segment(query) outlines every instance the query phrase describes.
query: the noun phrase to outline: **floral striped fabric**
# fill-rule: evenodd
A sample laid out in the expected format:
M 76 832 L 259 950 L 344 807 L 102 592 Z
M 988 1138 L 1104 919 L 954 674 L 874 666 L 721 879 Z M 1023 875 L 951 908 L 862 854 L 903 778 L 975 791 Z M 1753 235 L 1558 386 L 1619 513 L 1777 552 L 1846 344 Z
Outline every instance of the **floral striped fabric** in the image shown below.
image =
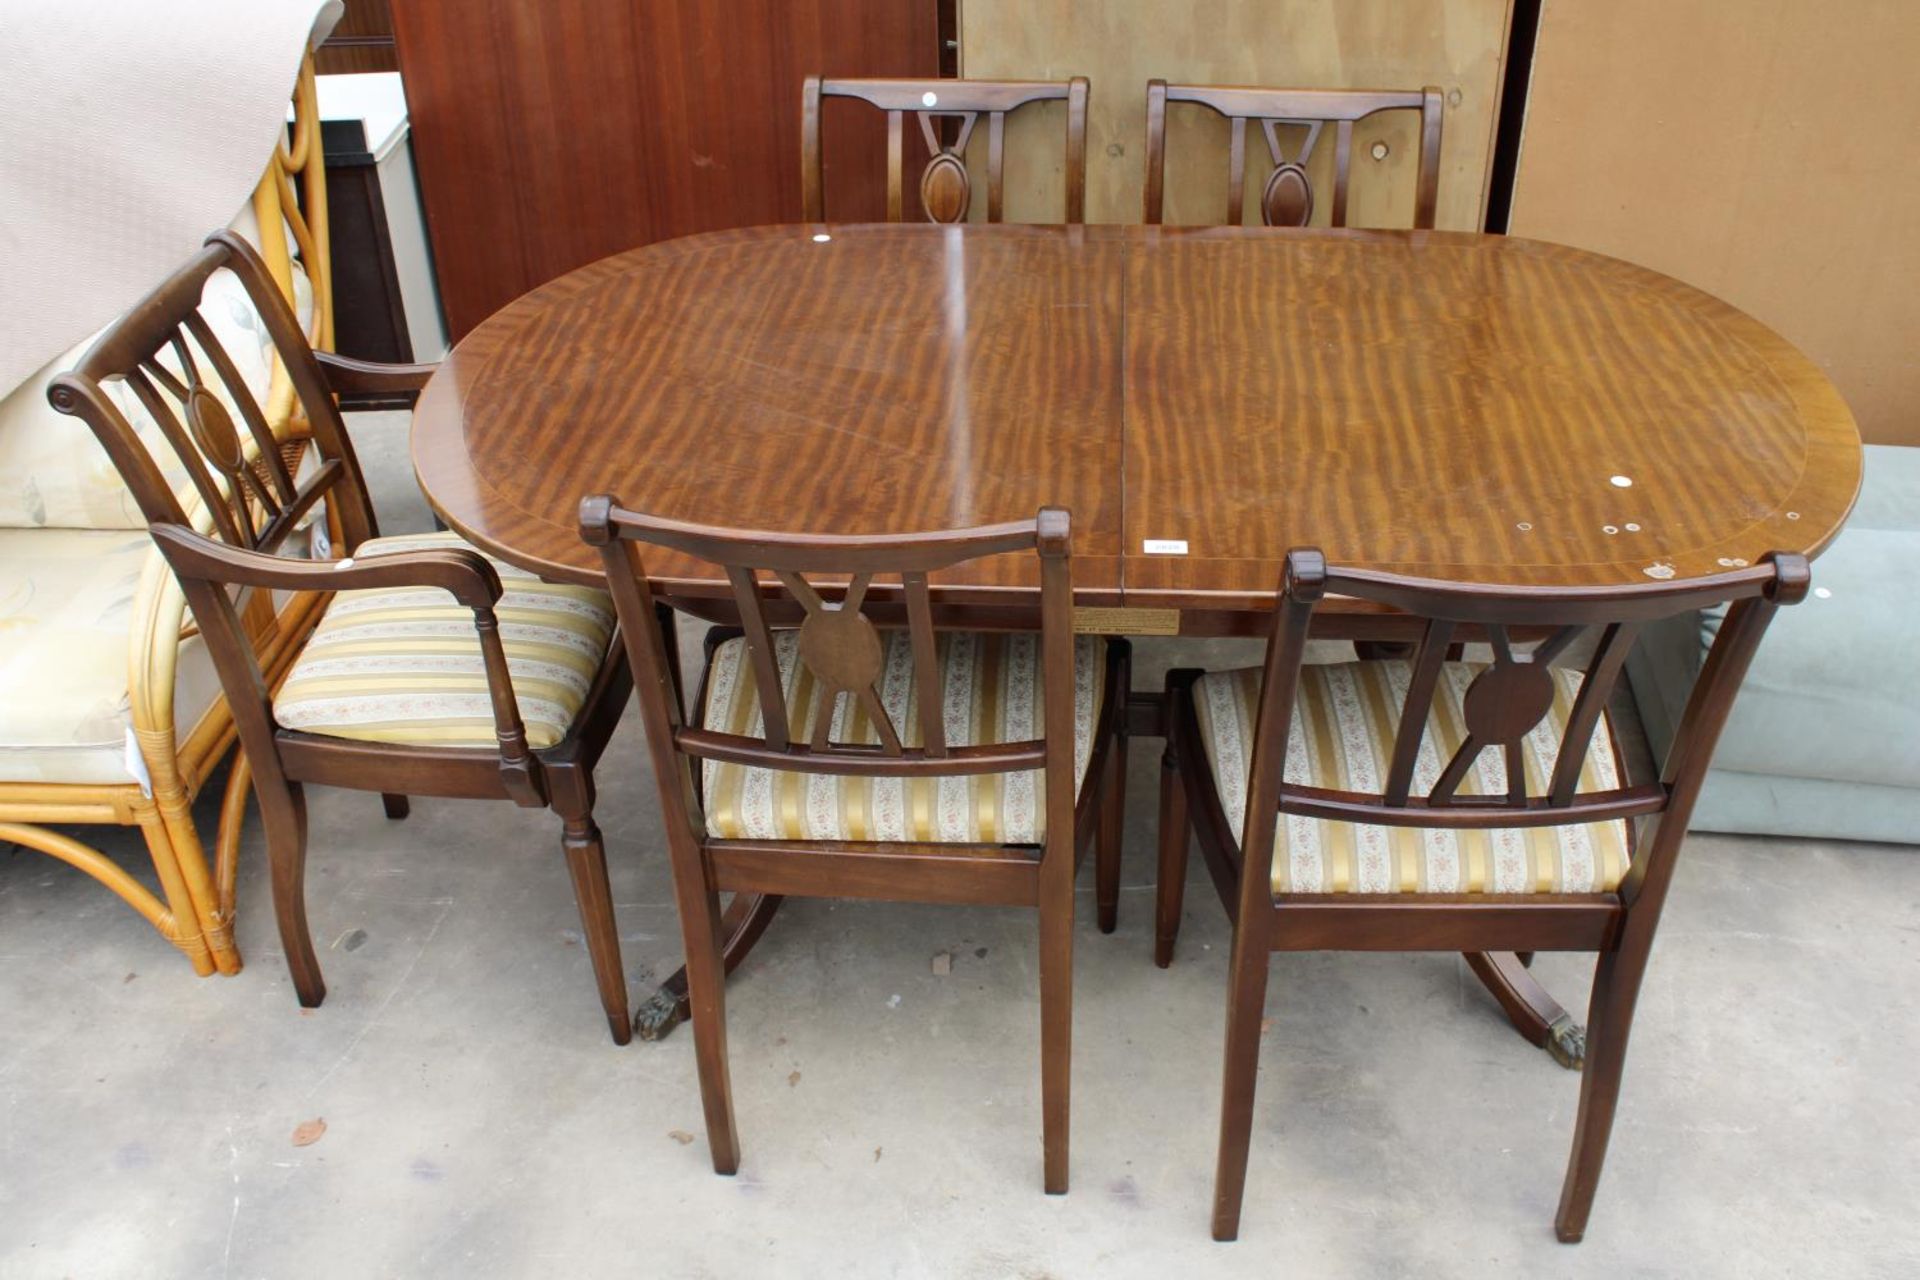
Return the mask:
M 339 592 L 273 700 L 276 720 L 288 729 L 349 739 L 449 747 L 495 748 L 498 744 L 473 612 L 440 589 L 423 587 Z M 490 558 L 505 588 L 496 611 L 514 690 L 530 747 L 541 750 L 559 743 L 578 716 L 607 651 L 615 620 L 610 598 L 601 591 L 543 582 L 525 571 Z M 373 538 L 356 549 L 357 559 L 412 550 L 468 547 L 455 533 Z
M 1510 829 L 1453 831 L 1330 822 L 1283 813 L 1279 816 L 1271 873 L 1274 894 L 1383 893 L 1523 894 L 1605 892 L 1616 888 L 1627 870 L 1629 848 L 1625 822 Z M 1285 781 L 1294 784 L 1378 794 L 1384 786 L 1412 665 L 1401 660 L 1304 666 L 1287 749 Z M 1207 674 L 1196 683 L 1195 696 L 1205 749 L 1225 812 L 1237 836 L 1244 831 L 1254 724 L 1262 677 L 1259 668 Z M 1413 795 L 1426 794 L 1465 737 L 1461 699 L 1484 663 L 1446 663 L 1414 774 Z M 1553 707 L 1524 742 L 1529 794 L 1543 794 L 1583 675 L 1556 667 Z M 1621 785 L 1622 772 L 1605 715 L 1596 726 L 1577 791 L 1608 790 Z M 1458 790 L 1462 796 L 1504 794 L 1507 784 L 1504 749 L 1484 750 Z
M 1044 842 L 1044 774 L 1041 770 L 920 779 L 817 775 L 764 769 L 704 760 L 703 789 L 708 834 L 716 838 L 1027 844 Z M 945 735 L 949 747 L 1033 740 L 1044 736 L 1044 686 L 1039 635 L 955 632 L 937 635 Z M 708 673 L 704 728 L 756 737 L 764 732 L 760 702 L 744 640 L 735 637 L 716 648 Z M 1074 645 L 1074 742 L 1076 792 L 1086 776 L 1105 679 L 1105 646 L 1098 638 L 1080 637 Z M 910 641 L 903 632 L 885 633 L 885 670 L 879 684 L 883 703 L 905 747 L 922 744 Z M 797 656 L 797 631 L 782 631 L 773 640 L 789 711 L 789 732 L 795 741 L 808 742 L 826 696 Z M 879 743 L 873 721 L 849 696 L 837 698 L 831 739 L 836 742 Z

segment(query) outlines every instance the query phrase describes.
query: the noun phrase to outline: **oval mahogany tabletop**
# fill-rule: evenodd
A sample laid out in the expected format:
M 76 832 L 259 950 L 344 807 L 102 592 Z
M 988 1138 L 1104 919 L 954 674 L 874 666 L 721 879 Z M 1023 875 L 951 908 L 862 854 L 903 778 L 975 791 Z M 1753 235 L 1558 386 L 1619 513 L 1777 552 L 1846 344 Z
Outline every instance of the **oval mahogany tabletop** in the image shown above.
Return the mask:
M 428 383 L 414 417 L 413 463 L 432 507 L 475 545 L 551 578 L 597 582 L 600 562 L 575 531 L 579 499 L 595 492 L 662 516 L 749 528 L 859 534 L 949 528 L 1027 517 L 1048 502 L 1071 510 L 1080 602 L 1187 608 L 1257 607 L 1274 596 L 1285 550 L 1316 545 L 1336 564 L 1467 581 L 1593 586 L 1708 575 L 1779 549 L 1817 554 L 1839 530 L 1858 489 L 1862 454 L 1852 416 L 1826 376 L 1786 341 L 1732 306 L 1672 279 L 1614 259 L 1542 242 L 1458 233 L 1213 228 L 933 226 L 765 226 L 664 242 L 598 261 L 520 298 L 467 335 Z M 942 584 L 946 599 L 997 598 L 1035 583 L 1028 557 L 978 566 Z M 725 590 L 718 570 L 649 556 L 662 586 Z

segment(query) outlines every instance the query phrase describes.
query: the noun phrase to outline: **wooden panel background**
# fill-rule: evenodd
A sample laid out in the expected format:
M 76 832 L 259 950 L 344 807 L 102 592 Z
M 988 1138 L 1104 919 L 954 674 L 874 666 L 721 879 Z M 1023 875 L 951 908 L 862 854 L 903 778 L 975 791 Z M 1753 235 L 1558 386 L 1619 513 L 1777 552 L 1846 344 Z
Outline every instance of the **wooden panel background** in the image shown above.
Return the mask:
M 966 76 L 1063 79 L 1076 73 L 1089 76 L 1088 221 L 1138 223 L 1142 215 L 1146 81 L 1156 77 L 1175 82 L 1318 88 L 1415 88 L 1434 83 L 1448 95 L 1437 226 L 1475 231 L 1481 222 L 1511 0 L 1100 0 L 960 0 L 961 73 Z M 1417 156 L 1417 114 L 1399 113 L 1357 127 L 1349 223 L 1358 226 L 1410 225 Z M 1166 222 L 1220 222 L 1226 203 L 1228 126 L 1203 108 L 1169 106 Z M 1006 211 L 1009 220 L 1059 221 L 1064 106 L 1030 107 L 1008 122 Z M 1249 133 L 1247 199 L 1250 212 L 1271 166 L 1257 128 Z M 1332 147 L 1329 129 L 1309 169 L 1321 191 L 1329 190 Z M 1314 221 L 1324 224 L 1330 200 L 1319 199 Z M 1388 146 L 1384 160 L 1370 156 L 1375 140 Z
M 1869 441 L 1920 445 L 1920 172 L 1905 125 L 1920 116 L 1920 4 L 1882 0 L 1784 0 L 1734 11 L 1718 0 L 1611 0 L 1604 4 L 1548 0 L 1542 14 L 1510 227 L 1512 233 L 1568 243 L 1640 262 L 1717 294 L 1759 318 L 1808 353 L 1836 381 Z
M 653 241 L 712 229 L 800 219 L 799 100 L 802 77 L 815 71 L 844 76 L 934 76 L 940 56 L 934 0 L 473 0 L 391 0 L 423 199 L 449 333 L 456 340 L 500 306 L 541 283 L 603 256 Z M 843 221 L 884 217 L 884 117 L 857 104 L 835 103 L 825 118 L 828 216 Z

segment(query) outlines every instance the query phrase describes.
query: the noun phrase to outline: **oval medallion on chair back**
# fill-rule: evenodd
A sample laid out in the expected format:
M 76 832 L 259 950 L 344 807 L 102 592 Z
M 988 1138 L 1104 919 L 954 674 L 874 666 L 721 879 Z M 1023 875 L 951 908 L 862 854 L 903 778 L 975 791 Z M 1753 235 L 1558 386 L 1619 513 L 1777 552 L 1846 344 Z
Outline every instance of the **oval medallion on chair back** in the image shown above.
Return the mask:
M 924 171 L 920 185 L 921 204 L 928 220 L 941 223 L 956 223 L 964 220 L 970 204 L 971 182 L 964 165 L 958 154 L 942 150 L 935 155 Z M 970 132 L 972 121 L 970 117 L 963 132 Z
M 888 134 L 888 221 L 902 221 L 905 196 L 905 116 L 914 115 L 929 159 L 917 184 L 921 216 L 934 223 L 959 223 L 969 219 L 974 185 L 966 163 L 967 149 L 982 115 L 988 121 L 986 222 L 1003 221 L 1004 130 L 1006 115 L 1027 103 L 1063 99 L 1067 107 L 1065 167 L 1066 205 L 1062 222 L 1084 222 L 1087 79 L 1080 77 L 1064 82 L 936 80 L 823 80 L 815 75 L 803 82 L 802 173 L 803 217 L 812 222 L 826 221 L 821 144 L 821 109 L 823 98 L 858 99 L 886 111 Z M 958 122 L 948 138 L 943 132 L 946 121 Z
M 1251 851 L 1273 850 L 1276 892 L 1323 891 L 1328 883 L 1365 892 L 1435 891 L 1433 853 L 1454 850 L 1460 831 L 1495 830 L 1511 849 L 1533 848 L 1521 872 L 1456 879 L 1450 868 L 1440 891 L 1611 891 L 1623 874 L 1646 875 L 1623 823 L 1678 808 L 1680 830 L 1699 778 L 1684 757 L 1709 754 L 1740 674 L 1776 606 L 1805 592 L 1806 562 L 1790 554 L 1704 580 L 1581 593 L 1437 582 L 1368 571 L 1329 569 L 1317 551 L 1291 551 L 1281 605 L 1264 672 L 1209 674 L 1198 681 L 1198 712 L 1229 816 Z M 1659 782 L 1627 783 L 1605 716 L 1629 652 L 1647 621 L 1732 600 L 1743 622 L 1700 680 L 1685 739 Z M 1368 600 L 1425 620 L 1411 660 L 1301 669 L 1313 609 L 1325 593 Z M 1546 828 L 1592 827 L 1578 842 L 1577 868 L 1561 865 L 1566 846 Z M 1477 631 L 1491 650 L 1491 663 L 1460 661 L 1458 642 Z M 1353 870 L 1326 877 L 1315 859 L 1333 847 Z M 1552 665 L 1585 639 L 1592 648 L 1578 671 Z M 1377 868 L 1345 843 L 1353 829 L 1366 832 Z M 1339 840 L 1330 843 L 1294 817 L 1338 826 Z M 1436 832 L 1409 844 L 1395 830 Z
M 345 428 L 295 313 L 290 309 L 257 251 L 233 231 L 222 231 L 154 295 L 155 307 L 137 309 L 102 333 L 69 375 L 54 379 L 47 396 L 57 410 L 85 418 L 147 521 L 203 529 L 235 548 L 272 553 L 313 518 L 323 500 L 330 503 L 349 552 L 373 532 L 372 512 Z M 269 417 L 270 376 L 277 360 L 290 379 L 294 414 L 308 426 L 319 456 L 312 470 L 297 479 L 287 455 L 298 450 Z M 231 282 L 232 297 L 209 318 L 207 301 L 220 281 Z M 248 326 L 215 323 L 222 314 L 252 320 Z M 156 321 L 163 313 L 183 316 L 177 323 Z
M 1144 222 L 1157 225 L 1162 221 L 1165 184 L 1166 113 L 1169 102 L 1200 104 L 1228 120 L 1230 127 L 1225 225 L 1239 225 L 1244 221 L 1247 122 L 1259 121 L 1272 168 L 1259 194 L 1258 207 L 1264 226 L 1301 227 L 1309 225 L 1320 202 L 1308 170 L 1327 123 L 1335 125 L 1328 226 L 1348 226 L 1348 201 L 1355 123 L 1382 112 L 1409 110 L 1420 113 L 1419 167 L 1411 225 L 1420 230 L 1433 228 L 1436 212 L 1443 101 L 1437 88 L 1406 92 L 1267 89 L 1178 85 L 1149 81 L 1147 112 L 1147 169 Z M 1281 128 L 1305 131 L 1290 153 Z

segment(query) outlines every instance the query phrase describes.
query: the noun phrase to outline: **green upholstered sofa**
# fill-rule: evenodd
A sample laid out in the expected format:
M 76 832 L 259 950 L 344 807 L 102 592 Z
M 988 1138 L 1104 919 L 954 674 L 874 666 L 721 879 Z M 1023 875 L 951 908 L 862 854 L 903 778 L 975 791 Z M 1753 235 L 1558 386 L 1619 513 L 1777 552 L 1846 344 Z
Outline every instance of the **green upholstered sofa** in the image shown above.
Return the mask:
M 1779 613 L 1743 687 L 1691 825 L 1697 830 L 1778 834 L 1920 844 L 1920 447 L 1867 446 L 1861 497 L 1844 531 L 1813 566 L 1814 593 L 1802 604 Z M 1628 663 L 1629 678 L 1651 745 L 1663 758 L 1686 694 L 1720 619 L 1691 613 L 1651 629 Z

